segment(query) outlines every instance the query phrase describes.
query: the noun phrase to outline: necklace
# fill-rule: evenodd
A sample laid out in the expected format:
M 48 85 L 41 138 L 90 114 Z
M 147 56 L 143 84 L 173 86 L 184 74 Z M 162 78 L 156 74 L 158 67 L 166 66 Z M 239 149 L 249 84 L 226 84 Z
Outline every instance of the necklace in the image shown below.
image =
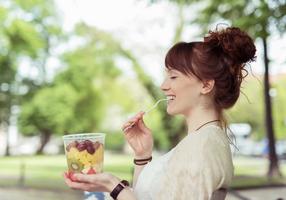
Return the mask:
M 205 123 L 198 127 L 195 131 L 197 131 L 204 126 L 208 124 L 214 122 L 219 121 L 221 120 L 216 119 L 218 120 L 215 120 L 209 121 Z

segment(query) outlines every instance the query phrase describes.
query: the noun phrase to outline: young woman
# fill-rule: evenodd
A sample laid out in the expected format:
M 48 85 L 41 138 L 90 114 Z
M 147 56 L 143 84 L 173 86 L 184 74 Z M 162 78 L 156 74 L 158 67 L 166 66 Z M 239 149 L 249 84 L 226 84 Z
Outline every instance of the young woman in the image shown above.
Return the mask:
M 233 166 L 229 142 L 226 132 L 226 123 L 223 116 L 223 111 L 233 106 L 236 102 L 240 94 L 240 87 L 246 71 L 245 64 L 254 61 L 256 49 L 253 41 L 248 34 L 235 27 L 229 27 L 222 30 L 210 31 L 203 41 L 186 43 L 182 42 L 174 45 L 167 54 L 165 61 L 167 76 L 161 86 L 162 90 L 168 98 L 167 113 L 171 115 L 181 115 L 185 117 L 188 130 L 185 137 L 168 153 L 156 159 L 152 160 L 153 139 L 151 131 L 143 122 L 144 111 L 139 113 L 122 126 L 127 141 L 134 151 L 135 156 L 134 160 L 135 168 L 133 182 L 133 188 L 127 186 L 126 182 L 108 173 L 89 175 L 75 174 L 72 181 L 69 177 L 65 177 L 66 184 L 72 188 L 81 190 L 110 192 L 112 197 L 119 200 L 221 200 L 225 199 L 227 189 L 231 182 L 233 175 Z

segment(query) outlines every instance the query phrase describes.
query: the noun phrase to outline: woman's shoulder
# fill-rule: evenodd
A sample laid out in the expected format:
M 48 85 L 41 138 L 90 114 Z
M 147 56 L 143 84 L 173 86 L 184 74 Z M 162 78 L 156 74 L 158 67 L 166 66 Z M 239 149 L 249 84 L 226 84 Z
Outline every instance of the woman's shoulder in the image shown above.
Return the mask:
M 206 148 L 214 146 L 219 146 L 226 147 L 229 145 L 226 133 L 223 129 L 217 126 L 213 125 L 209 125 L 197 131 L 188 134 L 178 145 L 179 146 L 183 146 L 183 147 L 200 149 L 201 148 Z
M 196 163 L 201 166 L 203 162 L 204 163 L 211 162 L 215 160 L 220 161 L 218 160 L 224 159 L 229 162 L 232 160 L 231 155 L 230 145 L 227 138 L 226 134 L 223 129 L 213 126 L 208 126 L 194 134 L 186 136 L 176 147 L 174 152 L 172 156 L 175 160 L 185 160 L 185 164 L 190 163 Z M 221 161 L 224 162 L 226 161 Z
M 211 168 L 216 168 L 220 166 L 221 169 L 231 172 L 232 168 L 232 160 L 230 148 L 228 141 L 226 136 L 221 134 L 226 134 L 223 129 L 213 126 L 209 126 L 199 131 L 195 134 L 186 136 L 177 146 L 172 156 L 171 163 L 180 163 L 181 167 L 180 168 L 188 171 L 191 170 L 195 173 L 199 173 L 203 170 Z

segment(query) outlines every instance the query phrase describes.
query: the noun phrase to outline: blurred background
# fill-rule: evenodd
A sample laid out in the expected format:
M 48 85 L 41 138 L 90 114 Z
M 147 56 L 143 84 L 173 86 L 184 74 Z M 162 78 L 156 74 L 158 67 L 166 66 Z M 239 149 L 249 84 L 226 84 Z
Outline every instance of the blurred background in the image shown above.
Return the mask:
M 247 66 L 249 73 L 244 82 L 239 100 L 235 106 L 226 113 L 232 131 L 229 135 L 236 147 L 232 145 L 235 168 L 235 176 L 227 200 L 245 199 L 286 199 L 286 53 L 286 0 L 259 0 L 255 1 L 239 0 L 136 0 L 53 0 L 0 0 L 0 165 L 0 200 L 14 199 L 31 200 L 40 198 L 46 200 L 67 199 L 71 200 L 84 199 L 82 192 L 73 191 L 65 186 L 62 175 L 66 168 L 62 136 L 66 134 L 89 132 L 105 132 L 106 136 L 104 170 L 131 181 L 133 168 L 131 152 L 125 142 L 120 128 L 126 119 L 138 111 L 147 109 L 163 96 L 159 88 L 164 76 L 164 58 L 167 51 L 175 42 L 201 40 L 208 30 L 232 25 L 237 26 L 248 32 L 255 40 L 257 48 L 257 62 Z M 165 111 L 166 104 L 162 103 L 158 107 L 145 117 L 146 124 L 152 129 L 155 139 L 155 157 L 175 146 L 186 133 L 183 118 L 168 116 Z

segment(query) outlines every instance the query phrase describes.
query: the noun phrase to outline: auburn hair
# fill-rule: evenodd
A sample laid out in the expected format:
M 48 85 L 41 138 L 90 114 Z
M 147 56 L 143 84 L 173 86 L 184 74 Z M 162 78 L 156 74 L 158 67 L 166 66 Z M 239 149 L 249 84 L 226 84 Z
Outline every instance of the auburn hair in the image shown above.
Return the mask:
M 205 36 L 203 41 L 197 42 L 180 42 L 174 45 L 168 52 L 165 59 L 165 66 L 169 69 L 174 69 L 179 71 L 186 75 L 193 75 L 202 80 L 215 80 L 213 102 L 216 109 L 220 114 L 220 116 L 223 120 L 223 114 L 222 116 L 223 109 L 227 109 L 232 107 L 238 99 L 240 94 L 240 87 L 242 81 L 248 73 L 245 67 L 247 63 L 255 60 L 256 47 L 255 47 L 254 42 L 250 36 L 245 32 L 236 27 L 228 27 L 221 30 L 211 31 Z

